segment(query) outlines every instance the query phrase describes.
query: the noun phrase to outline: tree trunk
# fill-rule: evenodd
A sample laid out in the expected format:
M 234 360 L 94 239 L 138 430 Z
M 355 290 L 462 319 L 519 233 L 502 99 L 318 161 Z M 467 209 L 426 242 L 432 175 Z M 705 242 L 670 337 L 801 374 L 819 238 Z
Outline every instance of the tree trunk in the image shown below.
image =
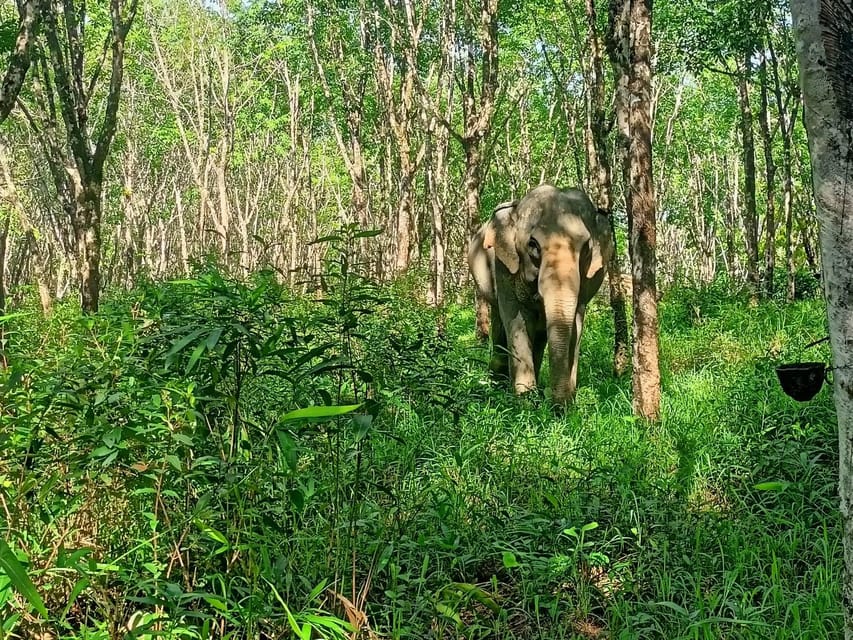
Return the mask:
M 791 156 L 792 152 L 792 144 L 790 132 L 783 134 L 783 214 L 785 222 L 785 254 L 787 281 L 787 301 L 793 301 L 795 297 L 795 272 L 793 226 L 793 188 Z
M 80 289 L 81 308 L 84 313 L 97 313 L 99 305 L 100 282 L 101 228 L 100 210 L 101 202 L 100 186 L 96 189 L 87 189 L 77 206 L 74 225 L 75 237 L 77 248 L 77 264 Z
M 725 252 L 727 264 L 727 273 L 730 280 L 735 281 L 737 277 L 736 260 L 737 255 L 735 239 L 735 232 L 737 216 L 739 205 L 740 184 L 739 177 L 739 164 L 735 161 L 731 161 L 732 172 L 728 186 L 729 200 L 729 205 L 726 209 Z
M 840 457 L 839 466 L 839 494 L 843 528 L 842 539 L 845 570 L 842 582 L 842 592 L 846 640 L 853 640 L 853 346 L 853 253 L 849 250 L 853 239 L 853 94 L 853 66 L 851 62 L 850 35 L 853 31 L 853 8 L 848 0 L 791 0 L 791 7 L 796 36 L 804 109 L 813 173 L 813 180 L 820 234 L 824 284 L 833 361 L 833 394 L 838 420 Z
M 654 194 L 651 137 L 651 94 L 652 80 L 651 57 L 651 25 L 652 15 L 651 0 L 615 0 L 619 2 L 630 2 L 628 51 L 630 56 L 628 91 L 630 142 L 627 161 L 629 178 L 626 195 L 629 224 L 629 249 L 632 263 L 633 301 L 633 407 L 635 415 L 650 421 L 658 420 L 660 413 L 660 387 L 656 271 L 656 207 Z
M 595 0 L 586 0 L 585 5 L 590 58 L 585 70 L 587 89 L 587 113 L 585 134 L 590 188 L 592 199 L 598 208 L 607 213 L 614 242 L 614 250 L 607 265 L 610 303 L 614 319 L 614 330 L 613 372 L 617 376 L 621 376 L 627 368 L 628 358 L 628 339 L 625 292 L 622 280 L 621 260 L 616 241 L 615 225 L 612 215 L 612 172 L 609 160 L 609 146 L 607 141 L 609 125 L 605 101 L 605 79 L 603 65 L 602 43 L 598 32 Z M 620 101 L 620 106 L 624 108 L 624 103 Z M 572 9 L 566 5 L 567 12 Z
M 0 316 L 5 315 L 7 290 L 5 273 L 6 275 L 7 249 L 8 247 L 7 242 L 9 234 L 11 219 L 11 214 L 7 213 L 3 222 L 2 228 L 0 228 Z M 0 350 L 2 347 L 3 330 L 4 324 L 0 322 Z
M 773 137 L 768 96 L 768 67 L 766 59 L 762 63 L 761 73 L 760 102 L 760 126 L 765 164 L 765 186 L 766 190 L 765 211 L 765 226 L 764 266 L 763 291 L 765 296 L 770 299 L 774 292 L 774 278 L 776 251 L 776 217 L 775 213 L 776 179 L 776 173 L 777 169 L 773 154 Z
M 741 134 L 744 172 L 744 206 L 743 217 L 747 264 L 747 279 L 755 294 L 759 284 L 758 259 L 758 232 L 756 206 L 756 180 L 755 149 L 753 131 L 753 117 L 749 94 L 749 79 L 750 61 L 747 59 L 744 70 L 737 76 L 738 101 L 740 113 L 739 125 Z
M 73 232 L 83 313 L 97 312 L 100 286 L 101 204 L 104 168 L 117 127 L 118 110 L 123 81 L 125 41 L 137 11 L 138 0 L 109 0 L 110 35 L 107 41 L 111 55 L 108 88 L 102 104 L 100 100 L 93 100 L 97 86 L 96 80 L 103 69 L 99 67 L 87 78 L 85 60 L 86 43 L 84 26 L 88 21 L 85 2 L 76 7 L 69 1 L 63 7 L 49 2 L 42 12 L 42 28 L 52 72 L 51 82 L 43 82 L 43 91 L 48 92 L 49 107 L 41 100 L 41 118 L 35 117 L 29 109 L 23 110 L 31 126 L 36 131 L 56 188 Z M 58 105 L 64 125 L 62 132 L 57 126 L 54 109 Z
M 10 55 L 7 71 L 0 87 L 0 123 L 5 121 L 15 104 L 31 61 L 30 54 L 36 30 L 39 22 L 42 0 L 24 0 L 18 2 L 19 26 L 18 33 L 14 47 Z

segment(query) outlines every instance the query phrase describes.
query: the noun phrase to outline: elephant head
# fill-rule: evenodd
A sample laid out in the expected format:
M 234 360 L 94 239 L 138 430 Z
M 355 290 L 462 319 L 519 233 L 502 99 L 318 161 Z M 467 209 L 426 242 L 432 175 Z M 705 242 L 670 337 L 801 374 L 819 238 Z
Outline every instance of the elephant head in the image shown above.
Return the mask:
M 586 305 L 601 285 L 613 247 L 609 221 L 597 211 L 586 194 L 578 190 L 560 190 L 548 184 L 533 189 L 512 209 L 500 216 L 496 215 L 483 231 L 483 248 L 494 251 L 494 282 L 498 307 L 510 360 L 510 370 L 516 392 L 522 392 L 535 387 L 546 339 L 549 349 L 552 397 L 556 403 L 566 403 L 574 397 L 577 371 L 578 348 Z

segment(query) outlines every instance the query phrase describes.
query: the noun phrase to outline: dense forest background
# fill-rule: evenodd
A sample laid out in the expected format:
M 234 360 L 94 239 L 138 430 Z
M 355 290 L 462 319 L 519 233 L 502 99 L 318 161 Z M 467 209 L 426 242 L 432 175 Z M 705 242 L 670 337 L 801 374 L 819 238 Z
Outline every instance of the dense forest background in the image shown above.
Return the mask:
M 613 96 L 611 65 L 595 74 L 588 55 L 592 37 L 606 41 L 608 10 L 591 2 L 517 3 L 158 2 L 143 2 L 127 41 L 125 73 L 114 145 L 105 167 L 101 237 L 103 286 L 108 289 L 190 273 L 193 264 L 209 260 L 240 276 L 270 266 L 294 284 L 319 271 L 325 249 L 311 242 L 347 224 L 383 232 L 358 242 L 357 258 L 380 280 L 408 272 L 426 300 L 440 302 L 466 278 L 462 250 L 467 233 L 492 207 L 546 180 L 564 186 L 590 186 L 592 132 L 614 138 L 612 109 L 596 105 L 596 89 Z M 785 2 L 749 1 L 714 3 L 657 2 L 654 10 L 655 73 L 651 104 L 659 229 L 658 268 L 660 284 L 710 282 L 721 274 L 736 282 L 763 282 L 762 291 L 793 298 L 797 270 L 818 271 L 816 230 L 789 15 Z M 55 174 L 61 163 L 51 149 L 64 144 L 63 118 L 57 118 L 50 66 L 38 62 L 2 135 L 3 271 L 7 291 L 38 282 L 47 300 L 76 291 L 75 241 Z M 86 43 L 85 77 L 95 103 L 103 97 L 96 73 L 108 20 L 93 7 Z M 625 229 L 624 205 L 613 206 L 618 228 Z M 96 128 L 100 108 L 94 103 L 89 127 Z

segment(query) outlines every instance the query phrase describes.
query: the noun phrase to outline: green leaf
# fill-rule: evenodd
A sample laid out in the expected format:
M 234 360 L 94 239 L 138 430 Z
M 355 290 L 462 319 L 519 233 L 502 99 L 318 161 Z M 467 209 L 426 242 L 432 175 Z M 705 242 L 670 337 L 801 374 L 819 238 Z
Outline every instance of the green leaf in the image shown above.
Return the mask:
M 206 343 L 199 343 L 194 349 L 190 357 L 186 367 L 185 372 L 187 375 L 191 373 L 199 359 L 204 352 L 206 348 Z
M 463 624 L 461 618 L 457 612 L 450 607 L 443 603 L 438 602 L 435 606 L 437 611 L 444 616 L 451 619 L 459 625 Z
M 230 548 L 230 544 L 225 536 L 220 532 L 201 521 L 196 519 L 194 522 L 205 535 L 212 540 L 220 544 L 220 546 L 213 552 L 217 555 L 229 549 Z
M 4 540 L 0 537 L 0 567 L 9 578 L 13 587 L 24 597 L 25 597 L 40 615 L 45 619 L 49 617 L 47 610 L 42 599 L 28 575 L 24 566 L 20 563 L 12 550 Z
M 310 602 L 319 597 L 326 588 L 327 586 L 327 580 L 323 580 L 319 583 L 312 589 L 307 598 L 307 601 Z
M 383 229 L 369 229 L 365 230 L 353 234 L 353 238 L 368 238 L 375 237 L 383 233 Z
M 182 472 L 182 465 L 180 460 L 177 455 L 171 454 L 167 454 L 165 457 L 166 461 L 178 472 Z
M 508 569 L 513 568 L 521 566 L 512 552 L 503 552 L 502 559 L 504 567 Z
M 299 488 L 293 489 L 288 492 L 289 498 L 292 504 L 297 511 L 301 511 L 304 507 L 305 499 L 303 492 Z
M 295 443 L 292 437 L 283 430 L 279 429 L 276 432 L 278 437 L 280 449 L 286 464 L 291 471 L 296 471 L 298 463 L 298 451 Z
M 468 595 L 488 608 L 494 613 L 498 613 L 500 611 L 500 607 L 491 595 L 478 586 L 470 583 L 461 583 L 457 582 L 452 585 L 457 588 L 460 592 Z
M 204 343 L 207 349 L 211 351 L 215 348 L 220 338 L 223 331 L 223 327 L 216 327 L 208 336 Z
M 322 420 L 336 417 L 350 413 L 360 408 L 362 404 L 354 405 L 330 406 L 327 405 L 312 406 L 292 411 L 281 417 L 280 422 L 284 423 L 302 420 Z
M 63 611 L 62 617 L 65 618 L 79 595 L 91 584 L 88 578 L 83 577 L 76 582 L 68 598 L 67 603 Z
M 182 338 L 174 342 L 171 349 L 166 354 L 164 357 L 167 362 L 171 360 L 175 356 L 205 332 L 206 328 L 200 328 L 191 332 Z
M 790 483 L 785 481 L 767 481 L 769 482 L 764 482 L 754 485 L 754 489 L 761 491 L 783 491 L 787 489 L 790 485 Z

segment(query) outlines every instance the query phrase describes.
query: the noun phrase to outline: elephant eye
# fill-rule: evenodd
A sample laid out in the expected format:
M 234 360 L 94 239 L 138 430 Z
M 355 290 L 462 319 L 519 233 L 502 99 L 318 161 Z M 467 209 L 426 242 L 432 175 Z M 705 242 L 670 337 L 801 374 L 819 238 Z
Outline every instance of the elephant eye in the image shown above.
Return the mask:
M 541 248 L 537 240 L 531 237 L 528 241 L 527 246 L 528 255 L 536 266 L 539 266 L 541 259 Z

